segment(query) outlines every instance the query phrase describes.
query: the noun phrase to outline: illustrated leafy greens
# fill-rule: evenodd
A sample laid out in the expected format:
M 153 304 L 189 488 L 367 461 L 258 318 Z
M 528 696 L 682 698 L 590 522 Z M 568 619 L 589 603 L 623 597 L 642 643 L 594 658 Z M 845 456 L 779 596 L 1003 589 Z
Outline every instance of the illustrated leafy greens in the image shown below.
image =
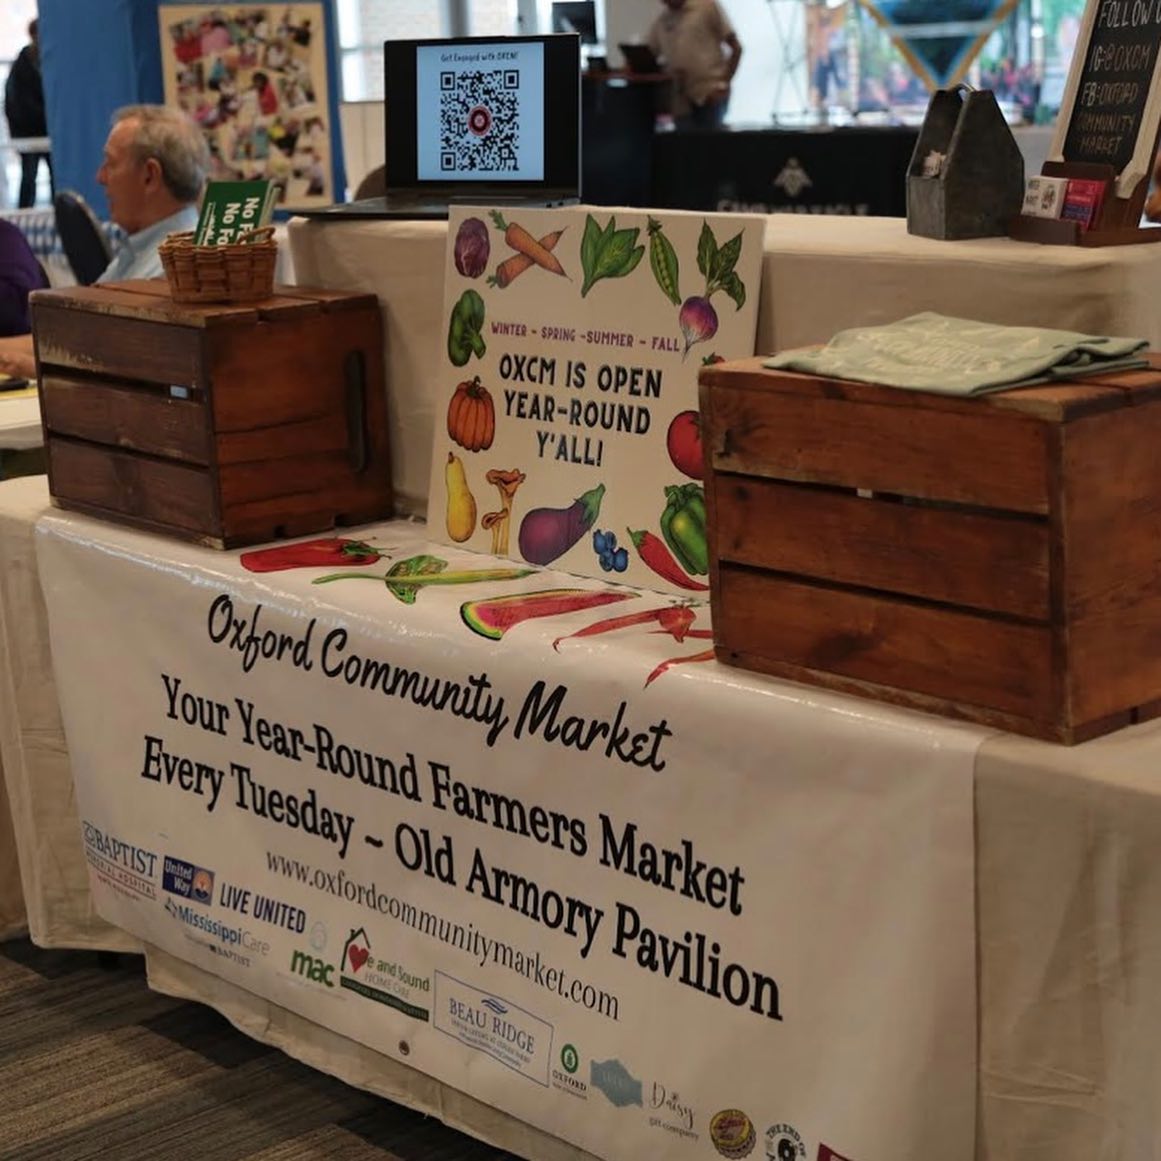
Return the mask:
M 719 247 L 707 222 L 703 222 L 698 244 L 697 261 L 699 271 L 706 279 L 705 299 L 709 299 L 714 293 L 720 290 L 727 294 L 740 310 L 746 299 L 745 285 L 733 269 L 741 253 L 743 236 L 741 232 Z
M 581 292 L 583 298 L 600 279 L 624 277 L 633 271 L 642 259 L 645 247 L 636 243 L 641 229 L 637 227 L 617 230 L 615 216 L 611 216 L 603 230 L 591 214 L 587 217 L 580 253 L 584 280 Z

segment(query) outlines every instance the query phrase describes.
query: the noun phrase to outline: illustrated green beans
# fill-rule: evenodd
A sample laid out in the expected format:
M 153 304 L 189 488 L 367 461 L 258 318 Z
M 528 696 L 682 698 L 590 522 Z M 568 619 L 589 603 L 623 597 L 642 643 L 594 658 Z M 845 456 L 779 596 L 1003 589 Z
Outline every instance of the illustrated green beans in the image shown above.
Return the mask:
M 650 217 L 647 223 L 647 231 L 649 239 L 650 264 L 657 284 L 668 299 L 675 305 L 680 306 L 682 301 L 679 289 L 679 263 L 674 247 L 664 233 L 662 225 L 657 219 Z

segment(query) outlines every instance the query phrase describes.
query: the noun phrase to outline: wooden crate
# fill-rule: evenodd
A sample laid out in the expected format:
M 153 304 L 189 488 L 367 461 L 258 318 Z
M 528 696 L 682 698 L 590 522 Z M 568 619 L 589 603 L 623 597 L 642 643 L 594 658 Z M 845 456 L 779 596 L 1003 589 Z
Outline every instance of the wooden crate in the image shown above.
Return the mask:
M 700 388 L 711 548 L 711 595 L 716 654 L 729 664 L 1071 744 L 1161 712 L 1161 375 L 1154 355 L 1152 368 L 965 400 L 763 369 L 759 358 L 703 368 Z
M 141 281 L 36 292 L 32 306 L 50 491 L 56 505 L 224 549 L 388 517 L 392 508 L 381 320 L 376 297 L 280 286 L 275 297 L 255 305 L 175 305 L 163 281 Z

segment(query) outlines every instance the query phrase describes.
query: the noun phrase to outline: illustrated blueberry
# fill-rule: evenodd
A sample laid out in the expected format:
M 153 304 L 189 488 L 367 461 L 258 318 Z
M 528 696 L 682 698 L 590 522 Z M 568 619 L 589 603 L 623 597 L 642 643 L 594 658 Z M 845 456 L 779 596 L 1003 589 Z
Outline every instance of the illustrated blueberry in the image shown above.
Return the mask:
M 627 570 L 629 559 L 628 551 L 623 547 L 616 549 L 612 557 L 614 569 L 618 572 L 623 572 Z
M 614 566 L 614 558 L 612 553 L 605 552 L 600 554 L 599 559 L 600 566 L 602 570 L 607 572 L 612 570 Z
M 605 533 L 600 530 L 593 531 L 592 542 L 594 551 L 598 556 L 604 553 L 607 548 Z
M 617 538 L 615 533 L 611 529 L 605 533 L 606 539 L 605 543 L 607 551 L 614 552 L 617 547 Z

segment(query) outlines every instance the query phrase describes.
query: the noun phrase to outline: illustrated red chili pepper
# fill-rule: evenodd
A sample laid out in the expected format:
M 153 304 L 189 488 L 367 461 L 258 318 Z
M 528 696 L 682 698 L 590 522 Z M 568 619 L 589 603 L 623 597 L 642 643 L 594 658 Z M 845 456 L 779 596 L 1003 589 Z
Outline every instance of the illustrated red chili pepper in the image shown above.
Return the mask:
M 703 652 L 683 657 L 672 658 L 661 663 L 650 673 L 645 683 L 646 687 L 674 666 L 679 664 L 699 662 L 713 660 L 715 656 L 715 652 L 712 648 Z M 712 631 L 694 631 L 690 636 L 712 636 Z
M 380 559 L 382 554 L 365 542 L 339 537 L 326 537 L 290 544 L 282 544 L 242 553 L 240 559 L 242 566 L 252 572 L 261 573 L 308 567 L 354 566 L 371 564 Z
M 662 539 L 647 530 L 627 530 L 633 544 L 643 562 L 659 576 L 677 586 L 694 591 L 709 591 L 709 586 L 690 577 L 681 567 Z
M 606 619 L 592 624 L 573 633 L 556 639 L 553 643 L 553 648 L 558 651 L 561 642 L 569 639 L 588 637 L 657 621 L 659 627 L 655 632 L 671 635 L 679 643 L 684 640 L 696 616 L 695 612 L 687 606 L 679 605 L 666 607 Z

